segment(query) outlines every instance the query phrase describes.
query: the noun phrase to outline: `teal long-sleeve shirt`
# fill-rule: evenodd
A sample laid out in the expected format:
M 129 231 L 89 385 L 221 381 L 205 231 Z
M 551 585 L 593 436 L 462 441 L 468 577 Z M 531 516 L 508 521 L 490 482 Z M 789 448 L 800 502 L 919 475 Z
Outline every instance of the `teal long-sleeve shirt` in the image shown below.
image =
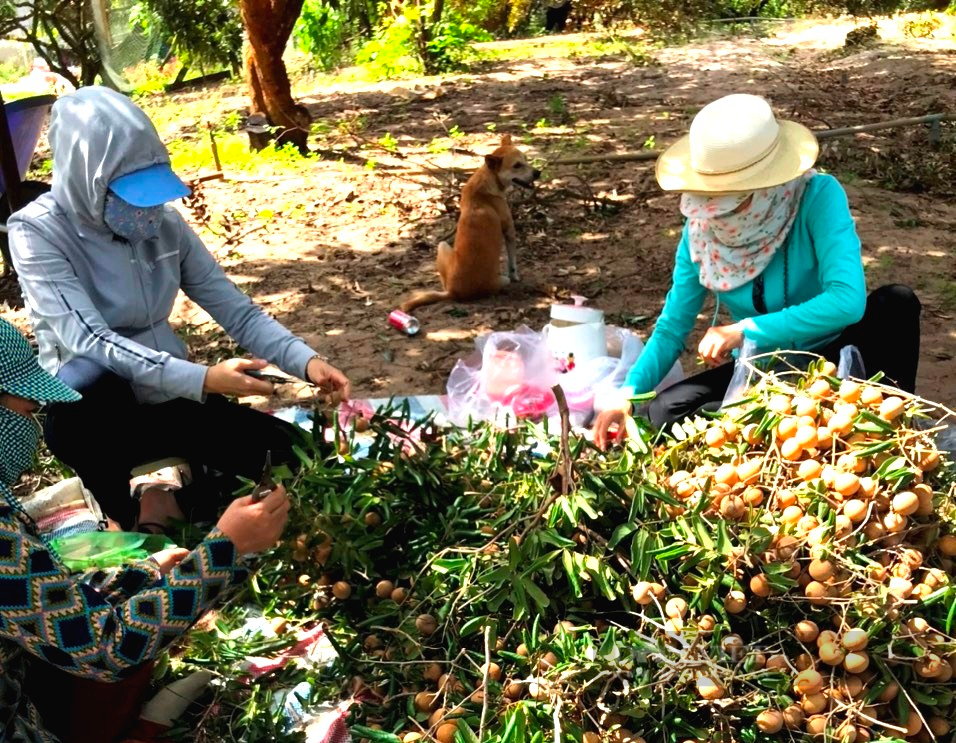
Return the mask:
M 741 324 L 745 338 L 752 339 L 761 353 L 780 349 L 795 350 L 815 350 L 834 340 L 844 328 L 860 320 L 865 310 L 866 292 L 860 245 L 844 190 L 836 179 L 819 173 L 807 184 L 796 218 L 786 242 L 777 252 L 763 273 L 766 314 L 758 314 L 753 303 L 753 283 L 749 282 L 731 291 L 716 293 L 718 304 L 727 308 L 734 321 Z M 677 251 L 672 285 L 654 330 L 638 360 L 628 373 L 624 388 L 626 395 L 653 391 L 678 358 L 701 310 L 707 291 L 700 283 L 698 267 L 691 261 L 686 224 Z M 784 301 L 784 254 L 786 250 L 788 267 L 787 307 Z

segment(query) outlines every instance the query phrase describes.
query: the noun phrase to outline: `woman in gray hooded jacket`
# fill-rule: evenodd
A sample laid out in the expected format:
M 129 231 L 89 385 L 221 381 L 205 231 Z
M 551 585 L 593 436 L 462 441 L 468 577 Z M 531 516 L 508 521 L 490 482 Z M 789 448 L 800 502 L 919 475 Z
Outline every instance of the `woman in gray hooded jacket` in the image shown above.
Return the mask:
M 254 479 L 261 471 L 267 450 L 278 460 L 291 460 L 292 426 L 232 402 L 223 397 L 271 393 L 272 384 L 246 374 L 271 362 L 289 374 L 349 395 L 348 378 L 252 302 L 229 279 L 183 217 L 167 203 L 190 194 L 171 168 L 168 153 L 148 116 L 124 95 L 93 85 L 55 102 L 48 134 L 53 155 L 53 189 L 17 213 L 8 221 L 11 251 L 39 346 L 41 365 L 84 395 L 82 403 L 50 407 L 45 435 L 52 453 L 76 471 L 109 515 L 127 528 L 180 515 L 170 498 L 153 492 L 140 508 L 130 495 L 131 468 L 167 457 L 186 458 L 199 478 L 190 489 L 201 488 L 204 470 Z M 192 362 L 168 320 L 180 289 L 214 318 L 238 344 L 260 358 L 230 359 L 211 366 Z M 197 502 L 186 488 L 177 495 L 179 506 L 188 511 Z

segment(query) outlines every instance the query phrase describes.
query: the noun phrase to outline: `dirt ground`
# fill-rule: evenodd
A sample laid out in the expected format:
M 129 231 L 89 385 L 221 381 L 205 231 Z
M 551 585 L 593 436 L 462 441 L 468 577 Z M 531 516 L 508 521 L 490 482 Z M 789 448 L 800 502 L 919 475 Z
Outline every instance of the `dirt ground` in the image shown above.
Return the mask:
M 658 64 L 644 65 L 639 55 L 546 56 L 496 61 L 469 75 L 372 84 L 343 83 L 309 90 L 309 80 L 297 82 L 296 91 L 321 125 L 316 143 L 324 152 L 291 175 L 234 175 L 202 185 L 202 198 L 216 234 L 204 233 L 226 270 L 262 307 L 349 373 L 358 396 L 441 393 L 455 360 L 469 353 L 478 334 L 527 324 L 538 329 L 547 321 L 549 304 L 579 293 L 607 312 L 610 321 L 649 333 L 667 292 L 680 220 L 676 198 L 657 191 L 648 162 L 555 165 L 558 158 L 665 146 L 685 131 L 694 113 L 707 102 L 729 92 L 754 92 L 770 97 L 778 112 L 815 128 L 839 127 L 956 110 L 956 46 L 953 39 L 892 41 L 856 50 L 841 49 L 850 23 L 796 25 L 767 38 L 725 37 L 652 52 Z M 920 394 L 947 403 L 956 402 L 956 383 L 951 380 L 956 343 L 956 129 L 943 126 L 943 146 L 934 150 L 925 126 L 828 141 L 818 165 L 844 183 L 863 244 L 869 288 L 896 281 L 914 286 L 923 302 Z M 434 271 L 435 245 L 453 232 L 460 183 L 505 131 L 517 137 L 545 171 L 535 193 L 514 195 L 522 282 L 500 297 L 462 305 L 441 304 L 419 309 L 422 333 L 410 339 L 389 328 L 385 317 L 409 292 L 439 286 Z M 183 300 L 175 316 L 196 355 L 210 360 L 233 353 L 222 333 L 191 301 Z M 214 116 L 242 109 L 246 102 L 238 85 L 216 90 Z M 194 121 L 163 127 L 164 137 L 195 136 Z M 209 90 L 176 96 L 183 106 L 210 100 Z M 690 348 L 711 319 L 712 309 L 705 307 Z M 12 306 L 2 313 L 23 323 L 23 312 Z M 685 372 L 695 368 L 692 354 L 683 356 Z

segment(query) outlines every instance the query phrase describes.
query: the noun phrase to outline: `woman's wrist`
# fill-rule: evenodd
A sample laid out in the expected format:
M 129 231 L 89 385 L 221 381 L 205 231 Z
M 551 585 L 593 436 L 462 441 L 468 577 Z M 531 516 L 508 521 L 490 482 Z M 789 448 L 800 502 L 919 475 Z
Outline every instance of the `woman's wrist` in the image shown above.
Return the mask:
M 305 381 L 312 381 L 310 370 L 313 364 L 317 362 L 321 364 L 328 364 L 328 359 L 320 354 L 316 353 L 309 358 L 305 366 Z
M 633 388 L 626 387 L 619 390 L 615 408 L 626 414 L 630 414 L 632 407 L 631 397 L 633 396 L 634 392 Z

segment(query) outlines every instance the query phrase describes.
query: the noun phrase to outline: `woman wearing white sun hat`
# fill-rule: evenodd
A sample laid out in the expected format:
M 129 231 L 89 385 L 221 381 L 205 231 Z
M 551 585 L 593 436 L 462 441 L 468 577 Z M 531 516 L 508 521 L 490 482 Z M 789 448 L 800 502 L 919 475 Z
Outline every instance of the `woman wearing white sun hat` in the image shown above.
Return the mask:
M 881 371 L 903 390 L 914 390 L 919 348 L 919 301 L 910 289 L 901 285 L 882 286 L 867 297 L 859 241 L 843 189 L 835 178 L 812 170 L 820 149 L 812 132 L 796 122 L 776 120 L 768 103 L 759 96 L 739 94 L 722 98 L 704 107 L 692 121 L 690 132 L 665 151 L 658 160 L 656 177 L 663 190 L 682 192 L 680 209 L 686 220 L 676 256 L 672 287 L 644 352 L 629 373 L 617 407 L 600 413 L 593 428 L 598 446 L 606 446 L 615 428 L 622 435 L 624 417 L 631 412 L 629 397 L 654 389 L 680 354 L 709 291 L 715 294 L 718 310 L 727 309 L 733 322 L 710 327 L 698 345 L 699 356 L 712 368 L 665 389 L 639 412 L 659 427 L 703 409 L 715 409 L 723 399 L 733 372 L 731 354 L 750 338 L 761 352 L 783 349 L 812 351 L 835 360 L 841 347 L 852 344 L 860 350 L 867 375 Z

